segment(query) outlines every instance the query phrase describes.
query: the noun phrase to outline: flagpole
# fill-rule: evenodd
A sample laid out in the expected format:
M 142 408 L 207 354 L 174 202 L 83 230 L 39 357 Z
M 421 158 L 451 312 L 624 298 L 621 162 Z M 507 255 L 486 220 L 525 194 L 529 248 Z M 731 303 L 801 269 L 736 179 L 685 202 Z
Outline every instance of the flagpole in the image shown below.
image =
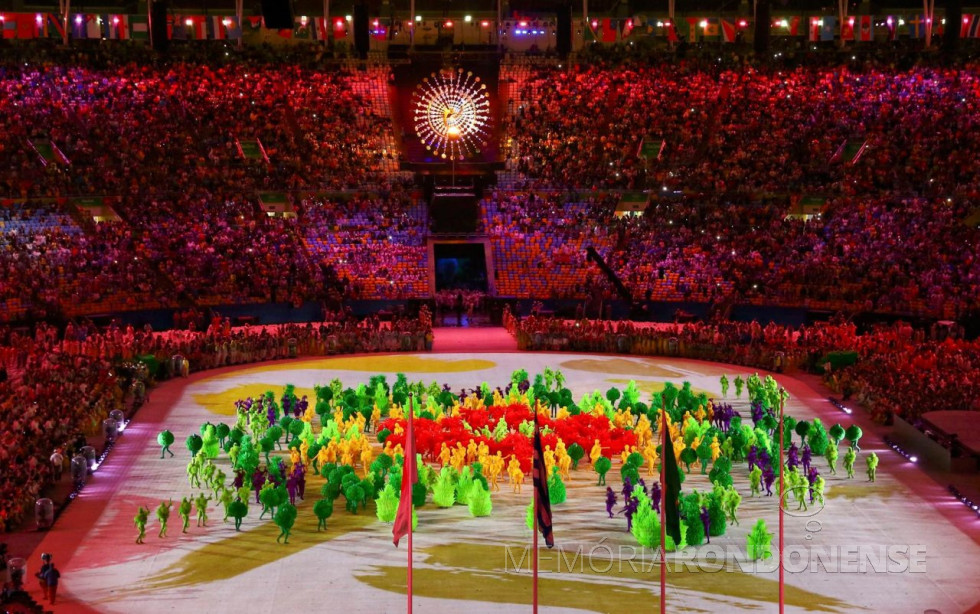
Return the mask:
M 244 44 L 243 11 L 243 0 L 236 0 L 236 12 L 237 28 L 239 32 L 237 46 L 239 50 L 243 49 Z
M 70 0 L 63 0 L 62 5 L 63 33 L 63 43 L 66 47 L 69 46 L 69 26 Z
M 778 518 L 778 542 L 779 556 L 778 560 L 779 568 L 779 613 L 783 614 L 785 602 L 785 589 L 784 566 L 783 558 L 784 552 L 784 475 L 783 459 L 784 433 L 783 421 L 785 401 L 781 394 L 779 413 L 779 495 Z
M 668 435 L 665 401 L 662 398 L 661 419 L 662 440 L 661 451 L 661 467 L 660 476 L 662 497 L 660 507 L 660 522 L 661 536 L 660 547 L 661 557 L 660 580 L 660 610 L 661 614 L 666 614 L 666 520 L 665 511 L 666 507 L 667 487 L 665 479 L 665 460 L 664 456 L 667 450 L 666 439 Z
M 533 547 L 532 558 L 533 564 L 532 597 L 532 610 L 533 614 L 537 614 L 538 610 L 538 525 L 538 489 L 533 482 L 534 469 L 534 458 L 532 453 L 532 480 L 533 502 Z M 534 414 L 534 431 L 536 437 L 538 432 L 538 419 L 537 415 L 538 401 L 535 401 Z
M 154 42 L 153 27 L 152 4 L 153 0 L 147 0 L 147 27 L 148 31 L 151 50 L 155 50 Z
M 412 614 L 413 608 L 413 532 L 412 525 L 413 505 L 409 505 L 408 531 L 407 564 L 407 614 Z M 409 400 L 408 433 L 414 439 L 413 418 L 414 411 L 411 396 Z M 414 440 L 409 448 L 409 453 L 415 454 Z M 409 475 L 407 476 L 403 475 L 403 479 L 413 480 L 413 476 Z M 414 457 L 412 460 L 414 466 Z

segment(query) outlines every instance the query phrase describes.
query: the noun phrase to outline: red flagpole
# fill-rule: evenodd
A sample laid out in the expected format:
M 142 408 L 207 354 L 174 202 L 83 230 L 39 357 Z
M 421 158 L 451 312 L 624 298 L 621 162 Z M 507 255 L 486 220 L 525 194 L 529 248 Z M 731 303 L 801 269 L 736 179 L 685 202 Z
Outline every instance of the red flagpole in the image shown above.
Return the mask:
M 779 583 L 779 613 L 783 614 L 785 602 L 784 561 L 783 562 L 784 550 L 784 472 L 783 461 L 784 431 L 783 422 L 784 400 L 781 394 L 780 400 L 779 431 L 779 500 L 778 515 Z
M 407 614 L 412 614 L 413 610 L 413 540 L 412 519 L 411 514 L 415 511 L 410 506 L 410 514 L 408 523 L 407 572 Z M 408 432 L 414 439 L 413 418 L 414 411 L 411 398 L 409 398 L 409 412 L 408 421 L 409 425 Z M 403 475 L 403 479 L 407 479 L 411 480 L 413 476 L 407 476 Z M 414 454 L 414 444 L 410 448 L 412 454 Z
M 660 507 L 661 542 L 660 597 L 660 610 L 661 614 L 666 614 L 666 543 L 665 504 L 667 495 L 665 477 L 665 462 L 664 455 L 666 452 L 666 444 L 668 435 L 665 402 L 662 398 L 661 421 L 662 438 L 661 453 L 661 467 L 660 476 L 662 497 Z
M 533 566 L 533 577 L 532 608 L 533 614 L 537 614 L 538 610 L 538 520 L 537 516 L 538 512 L 538 490 L 534 485 L 533 475 L 534 469 L 534 453 L 532 450 L 532 476 L 533 508 L 532 512 L 533 520 L 533 550 L 532 554 Z M 534 426 L 536 435 L 538 426 L 537 421 L 537 411 L 538 403 L 536 400 L 534 411 Z

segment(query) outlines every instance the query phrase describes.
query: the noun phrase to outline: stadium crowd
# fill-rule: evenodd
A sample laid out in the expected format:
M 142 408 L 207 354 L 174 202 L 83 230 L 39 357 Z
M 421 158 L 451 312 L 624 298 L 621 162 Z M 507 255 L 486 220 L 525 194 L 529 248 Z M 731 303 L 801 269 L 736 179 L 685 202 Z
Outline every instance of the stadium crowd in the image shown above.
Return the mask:
M 191 371 L 293 357 L 384 351 L 424 351 L 432 347 L 432 315 L 424 306 L 418 317 L 395 317 L 386 323 L 374 316 L 360 321 L 349 317 L 330 322 L 269 326 L 232 327 L 229 319 L 216 317 L 204 331 L 180 330 L 157 332 L 113 325 L 102 331 L 89 322 L 78 325 L 69 324 L 62 335 L 56 328 L 40 323 L 32 335 L 8 328 L 0 329 L 0 465 L 5 467 L 4 481 L 0 482 L 0 532 L 18 525 L 41 492 L 51 484 L 57 474 L 49 458 L 57 448 L 65 464 L 86 442 L 86 437 L 96 434 L 112 409 L 130 410 L 137 379 L 124 375 L 135 360 L 162 365 L 152 380 L 181 374 L 174 356 L 185 359 Z
M 958 333 L 940 340 L 904 323 L 878 327 L 862 335 L 852 323 L 839 320 L 799 327 L 731 321 L 658 325 L 638 324 L 630 321 L 568 320 L 551 317 L 530 317 L 519 319 L 507 312 L 505 324 L 515 337 L 521 350 L 578 351 L 681 357 L 720 362 L 776 371 L 807 369 L 822 373 L 829 387 L 842 394 L 845 401 L 852 398 L 863 405 L 877 422 L 890 422 L 894 414 L 912 422 L 926 412 L 954 409 L 980 410 L 980 340 L 964 341 Z M 855 353 L 854 363 L 834 368 L 828 358 L 832 353 Z
M 365 321 L 234 329 L 225 321 L 205 326 L 200 310 L 220 304 L 318 301 L 332 291 L 345 298 L 429 298 L 426 208 L 397 174 L 386 172 L 393 158 L 391 121 L 364 92 L 385 92 L 386 70 L 359 75 L 338 64 L 320 64 L 317 50 L 227 52 L 220 46 L 183 47 L 165 60 L 135 46 L 102 46 L 68 50 L 9 48 L 0 49 L 0 187 L 0 322 L 41 321 L 30 335 L 5 328 L 0 336 L 0 465 L 11 467 L 11 476 L 0 485 L 0 526 L 12 524 L 53 475 L 48 456 L 55 446 L 69 446 L 127 399 L 128 388 L 111 366 L 151 354 L 165 364 L 182 354 L 194 370 L 296 355 L 426 348 L 432 320 Z M 656 63 L 616 62 L 532 67 L 503 126 L 510 166 L 521 181 L 489 193 L 481 203 L 481 228 L 493 245 L 498 295 L 529 299 L 614 297 L 613 287 L 585 255 L 593 247 L 638 301 L 745 303 L 963 319 L 980 308 L 980 235 L 968 220 L 980 193 L 980 83 L 975 64 L 941 68 L 928 61 L 906 69 L 870 62 L 786 66 L 757 64 L 738 67 L 701 60 Z M 682 355 L 762 368 L 818 367 L 831 351 L 858 352 L 857 364 L 827 372 L 828 384 L 868 405 L 877 419 L 978 403 L 980 345 L 957 338 L 939 342 L 898 326 L 860 335 L 843 323 L 793 329 L 728 322 L 669 328 L 536 317 L 508 321 L 522 348 Z M 94 329 L 83 316 L 153 308 L 178 309 L 179 330 L 163 333 L 121 328 Z M 616 216 L 621 196 L 612 189 L 651 189 L 657 194 L 640 216 Z M 297 217 L 271 217 L 263 210 L 259 192 L 290 192 Z M 72 197 L 104 197 L 119 218 L 96 223 Z M 796 203 L 807 194 L 824 200 L 819 217 L 799 217 Z M 662 157 L 637 155 L 643 141 L 664 142 Z M 42 322 L 69 322 L 63 334 Z

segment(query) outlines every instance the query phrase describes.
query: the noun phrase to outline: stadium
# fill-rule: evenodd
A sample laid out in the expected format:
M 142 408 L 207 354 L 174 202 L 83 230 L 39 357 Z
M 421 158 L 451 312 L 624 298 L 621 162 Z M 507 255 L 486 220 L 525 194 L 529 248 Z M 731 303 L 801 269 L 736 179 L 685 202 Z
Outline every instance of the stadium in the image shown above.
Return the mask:
M 980 340 L 980 7 L 906 3 L 728 2 L 439 3 L 177 0 L 81 5 L 14 0 L 0 9 L 0 603 L 3 612 L 265 612 L 302 609 L 355 612 L 771 612 L 980 612 Z

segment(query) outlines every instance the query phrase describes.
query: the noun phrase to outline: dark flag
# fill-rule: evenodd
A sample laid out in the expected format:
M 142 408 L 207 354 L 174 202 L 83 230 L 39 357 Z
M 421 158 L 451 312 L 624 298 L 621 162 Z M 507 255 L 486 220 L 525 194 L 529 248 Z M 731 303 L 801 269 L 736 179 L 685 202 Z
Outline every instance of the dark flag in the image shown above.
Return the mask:
M 662 413 L 661 426 L 663 438 L 662 451 L 663 475 L 662 482 L 664 513 L 666 532 L 674 541 L 675 545 L 680 544 L 680 526 L 678 504 L 678 499 L 680 490 L 678 468 L 672 442 L 667 425 L 666 414 L 666 408 L 662 406 Z M 700 522 L 700 519 L 693 519 L 692 522 Z M 667 544 L 662 544 L 663 548 Z
M 548 483 L 541 439 L 538 426 L 537 407 L 535 407 L 534 414 L 533 469 L 532 473 L 535 496 L 535 512 L 538 526 L 548 548 L 552 548 L 554 544 L 552 529 L 552 519 L 548 489 Z

